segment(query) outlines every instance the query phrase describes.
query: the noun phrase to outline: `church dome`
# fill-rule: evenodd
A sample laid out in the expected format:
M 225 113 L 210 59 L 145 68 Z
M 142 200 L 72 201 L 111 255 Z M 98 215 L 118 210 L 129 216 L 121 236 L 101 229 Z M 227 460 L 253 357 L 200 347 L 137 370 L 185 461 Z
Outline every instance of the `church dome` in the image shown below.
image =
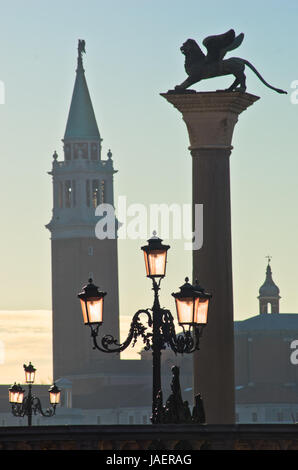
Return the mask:
M 274 282 L 272 278 L 272 273 L 270 264 L 268 262 L 268 265 L 266 271 L 266 279 L 262 286 L 260 287 L 259 292 L 260 297 L 275 297 L 279 296 L 280 291 L 276 284 Z

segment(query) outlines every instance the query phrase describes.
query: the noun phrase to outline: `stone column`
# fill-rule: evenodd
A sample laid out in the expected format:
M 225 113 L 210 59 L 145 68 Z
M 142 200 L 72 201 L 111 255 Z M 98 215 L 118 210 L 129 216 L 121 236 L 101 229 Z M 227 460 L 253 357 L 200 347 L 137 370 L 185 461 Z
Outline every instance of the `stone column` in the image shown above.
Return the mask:
M 203 204 L 203 247 L 193 252 L 193 281 L 197 278 L 202 286 L 212 294 L 209 312 L 208 324 L 204 330 L 199 351 L 194 356 L 194 394 L 201 393 L 204 401 L 207 424 L 229 424 L 234 422 L 235 411 L 234 388 L 234 346 L 231 232 L 230 185 L 229 157 L 232 149 L 232 139 L 234 127 L 238 119 L 238 115 L 260 98 L 250 94 L 239 92 L 197 92 L 181 93 L 169 92 L 161 95 L 181 112 L 188 130 L 192 160 L 193 207 L 197 204 Z

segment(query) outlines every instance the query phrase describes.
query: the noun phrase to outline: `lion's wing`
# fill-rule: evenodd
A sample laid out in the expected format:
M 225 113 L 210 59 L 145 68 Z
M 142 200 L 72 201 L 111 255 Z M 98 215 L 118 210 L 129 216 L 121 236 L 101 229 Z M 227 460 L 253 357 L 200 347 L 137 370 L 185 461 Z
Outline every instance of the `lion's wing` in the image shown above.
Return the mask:
M 227 52 L 236 48 L 239 47 L 242 42 L 244 37 L 243 33 L 239 34 L 236 38 L 235 31 L 232 29 L 223 34 L 210 36 L 204 39 L 203 44 L 206 48 L 208 52 L 207 55 L 207 61 L 213 61 L 222 60 Z
M 222 59 L 226 53 L 237 48 L 242 44 L 244 37 L 244 33 L 240 33 L 237 37 L 235 37 L 234 41 L 227 47 L 222 51 Z

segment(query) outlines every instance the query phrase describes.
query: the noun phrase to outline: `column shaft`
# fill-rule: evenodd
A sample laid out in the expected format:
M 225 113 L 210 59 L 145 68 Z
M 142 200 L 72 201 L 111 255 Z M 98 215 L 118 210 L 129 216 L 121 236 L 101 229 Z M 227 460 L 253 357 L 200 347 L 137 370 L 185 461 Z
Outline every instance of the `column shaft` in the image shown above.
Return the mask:
M 195 393 L 201 392 L 204 402 L 208 424 L 229 423 L 234 422 L 234 346 L 233 323 L 233 299 L 231 249 L 231 238 L 230 183 L 229 158 L 231 151 L 226 149 L 211 149 L 209 150 L 192 150 L 193 176 L 193 204 L 203 204 L 203 245 L 201 249 L 193 251 L 193 279 L 197 279 L 212 294 L 207 325 L 202 336 L 200 351 L 195 354 L 194 361 L 195 372 L 194 377 L 194 385 Z

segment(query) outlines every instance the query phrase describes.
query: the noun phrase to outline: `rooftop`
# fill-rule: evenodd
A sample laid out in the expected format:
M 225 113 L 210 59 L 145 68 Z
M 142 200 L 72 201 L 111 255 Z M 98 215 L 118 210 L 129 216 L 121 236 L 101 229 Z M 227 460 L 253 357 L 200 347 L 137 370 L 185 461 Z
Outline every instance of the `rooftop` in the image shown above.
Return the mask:
M 234 331 L 236 332 L 256 330 L 261 331 L 268 330 L 266 331 L 279 330 L 298 330 L 298 313 L 292 313 L 288 314 L 284 313 L 280 313 L 276 314 L 263 314 L 259 315 L 240 321 L 234 321 Z

